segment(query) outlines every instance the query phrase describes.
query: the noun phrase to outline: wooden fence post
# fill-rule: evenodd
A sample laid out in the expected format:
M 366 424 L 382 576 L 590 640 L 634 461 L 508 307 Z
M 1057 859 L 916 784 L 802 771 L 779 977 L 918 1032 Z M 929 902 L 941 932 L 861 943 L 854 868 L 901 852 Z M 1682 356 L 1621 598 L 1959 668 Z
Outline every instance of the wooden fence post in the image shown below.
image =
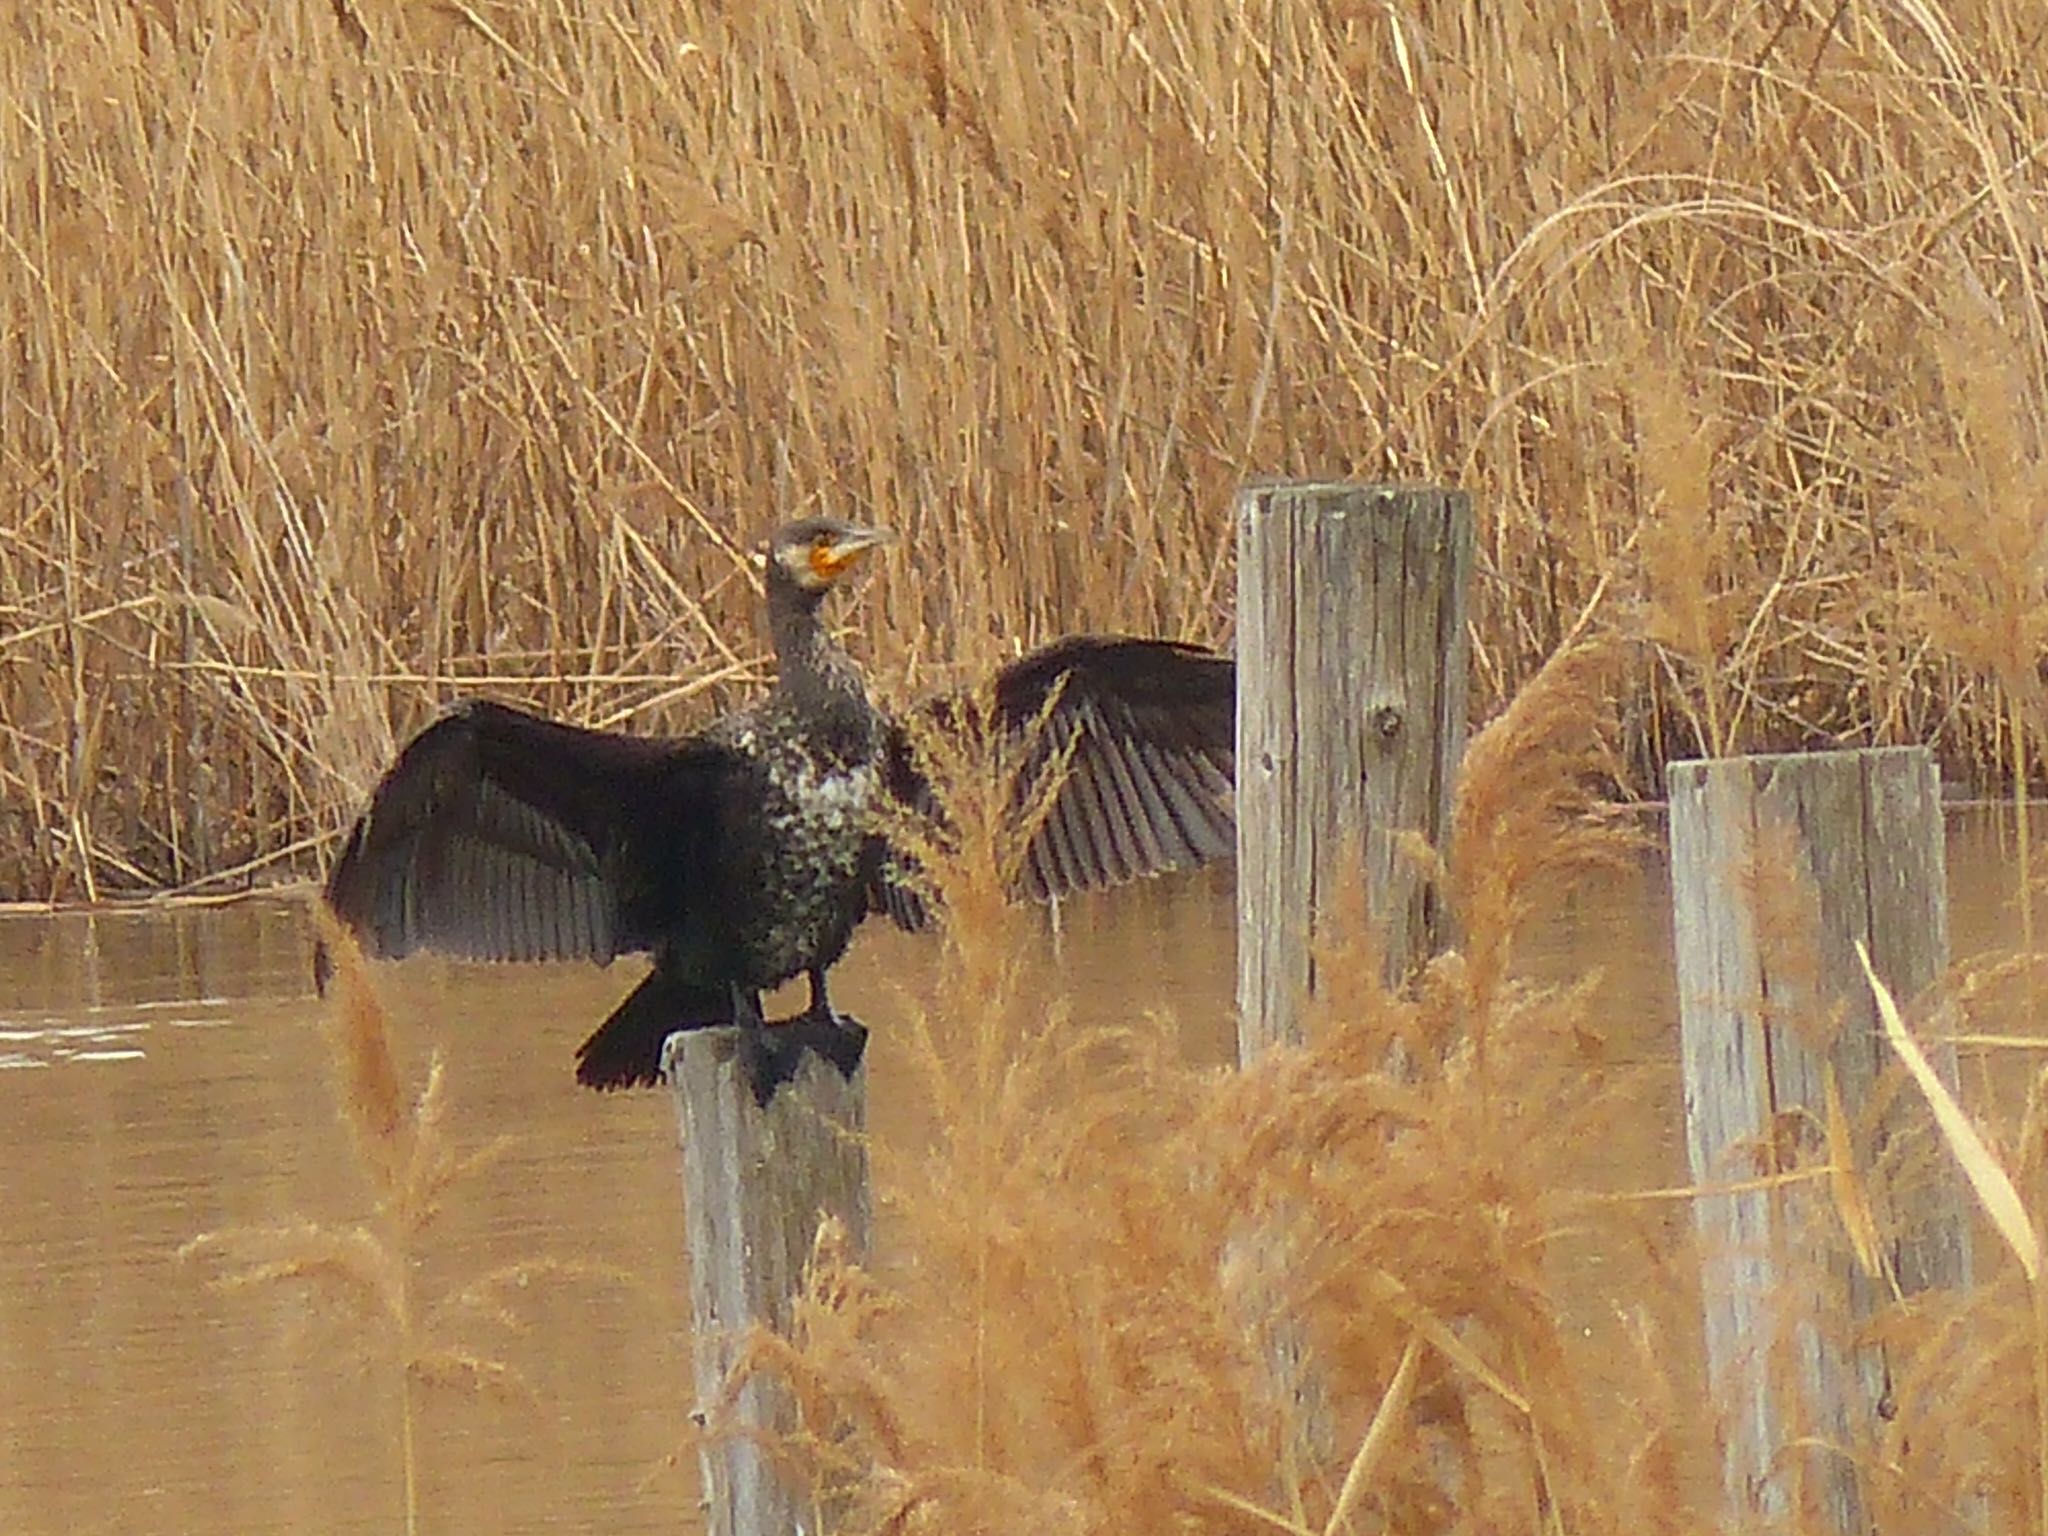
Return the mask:
M 1794 1248 L 1786 1188 L 1768 1187 L 1695 1199 L 1696 1222 L 1710 1272 L 1703 1288 L 1708 1367 L 1716 1402 L 1725 1409 L 1724 1489 L 1737 1518 L 1801 1511 L 1844 1533 L 1869 1529 L 1854 1464 L 1824 1448 L 1850 1445 L 1854 1428 L 1884 1410 L 1890 1383 L 1881 1351 L 1852 1351 L 1849 1334 L 1890 1292 L 1968 1283 L 1968 1213 L 1947 1157 L 1937 1156 L 1916 1184 L 1870 1179 L 1883 1158 L 1932 1126 L 1920 1097 L 1909 1091 L 1884 1101 L 1877 1085 L 1891 1063 L 1854 945 L 1865 941 L 1879 974 L 1903 1004 L 1941 977 L 1949 960 L 1938 770 L 1928 749 L 1915 747 L 1672 763 L 1667 778 L 1688 1152 L 1695 1184 L 1737 1181 L 1781 1172 L 1794 1143 L 1826 1149 L 1831 1075 L 1851 1129 L 1857 1178 L 1883 1202 L 1875 1213 L 1890 1279 L 1868 1277 L 1839 1244 L 1818 1294 L 1847 1294 L 1848 1317 L 1805 1308 L 1772 1370 L 1766 1341 L 1787 1320 L 1785 1305 L 1814 1279 L 1811 1251 Z M 1927 1041 L 1930 1057 L 1954 1086 L 1955 1051 Z
M 1239 1061 L 1302 1037 L 1302 1003 L 1314 993 L 1315 923 L 1348 885 L 1361 879 L 1390 983 L 1405 978 L 1446 936 L 1436 894 L 1396 846 L 1399 833 L 1411 831 L 1442 847 L 1467 728 L 1468 598 L 1473 542 L 1469 497 L 1458 491 L 1313 483 L 1248 485 L 1238 496 L 1237 740 Z M 1291 1410 L 1288 1456 L 1297 1466 L 1327 1464 L 1334 1445 L 1323 1389 L 1298 1326 L 1271 1309 L 1298 1246 L 1314 1242 L 1299 1210 L 1258 1212 L 1234 1249 L 1243 1266 L 1249 1310 L 1265 1329 L 1277 1395 Z
M 865 1117 L 865 1067 L 849 1078 L 814 1053 L 806 1051 L 796 1077 L 760 1108 L 740 1067 L 737 1028 L 697 1029 L 669 1037 L 661 1067 L 675 1097 L 682 1145 L 695 1381 L 700 1414 L 715 1403 L 746 1331 L 757 1324 L 785 1333 L 819 1226 L 829 1215 L 845 1226 L 852 1257 L 866 1259 L 871 1228 Z M 777 1475 L 769 1446 L 745 1431 L 772 1432 L 789 1427 L 787 1397 L 771 1380 L 755 1377 L 739 1392 L 733 1413 L 742 1433 L 707 1443 L 700 1456 L 710 1536 L 819 1531 L 822 1519 L 814 1494 Z
M 1435 892 L 1396 846 L 1399 833 L 1415 832 L 1442 848 L 1467 731 L 1468 609 L 1473 537 L 1469 495 L 1455 490 L 1318 483 L 1248 485 L 1238 496 L 1237 766 L 1240 1060 L 1247 1061 L 1272 1042 L 1300 1038 L 1300 1005 L 1314 990 L 1312 951 L 1316 908 L 1358 875 L 1361 850 L 1367 907 L 1380 935 L 1389 981 L 1399 981 L 1440 945 L 1444 923 Z

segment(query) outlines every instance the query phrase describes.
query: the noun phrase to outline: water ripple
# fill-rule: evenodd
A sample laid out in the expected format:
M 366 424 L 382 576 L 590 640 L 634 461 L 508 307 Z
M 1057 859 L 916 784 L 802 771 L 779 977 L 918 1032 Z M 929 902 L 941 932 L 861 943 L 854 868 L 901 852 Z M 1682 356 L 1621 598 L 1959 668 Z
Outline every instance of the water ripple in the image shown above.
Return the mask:
M 88 1005 L 60 1014 L 0 1016 L 0 1071 L 53 1066 L 61 1062 L 105 1063 L 141 1060 L 148 1056 L 142 1041 L 152 1030 L 214 1028 L 229 1022 L 233 1014 L 226 1003 L 195 1014 L 192 1000 L 167 1000 L 114 1006 Z M 209 1008 L 203 1001 L 195 1006 Z

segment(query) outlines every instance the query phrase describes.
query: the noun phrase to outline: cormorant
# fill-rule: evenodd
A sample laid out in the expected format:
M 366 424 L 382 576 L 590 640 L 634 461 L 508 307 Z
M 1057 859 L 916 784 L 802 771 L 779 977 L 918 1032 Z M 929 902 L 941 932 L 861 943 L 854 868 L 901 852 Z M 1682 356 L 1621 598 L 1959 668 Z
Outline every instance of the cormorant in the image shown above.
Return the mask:
M 573 727 L 486 699 L 459 703 L 412 740 L 378 784 L 327 877 L 325 899 L 373 955 L 396 957 L 424 948 L 484 960 L 610 959 L 649 950 L 654 968 L 578 1051 L 578 1081 L 603 1088 L 655 1082 L 662 1041 L 674 1030 L 730 1021 L 745 1026 L 746 1069 L 763 1104 L 808 1042 L 851 1071 L 866 1033 L 831 1012 L 825 978 L 867 912 L 884 911 L 909 928 L 926 919 L 905 854 L 890 847 L 875 811 L 892 800 L 927 814 L 934 808 L 905 724 L 871 705 L 858 669 L 819 621 L 821 601 L 888 534 L 821 517 L 782 526 L 765 546 L 766 603 L 779 674 L 766 697 L 690 738 L 659 740 Z M 1031 751 L 1017 754 L 1020 805 L 1030 777 L 1061 752 L 1065 771 L 1026 846 L 1023 886 L 1040 900 L 1233 854 L 1234 665 L 1228 657 L 1172 641 L 1078 636 L 1054 643 L 999 671 L 991 689 L 996 740 L 1040 732 Z M 795 1022 L 764 1028 L 760 994 L 801 973 L 810 980 L 810 1009 Z M 971 695 L 951 695 L 921 706 L 935 728 L 959 728 L 981 715 Z

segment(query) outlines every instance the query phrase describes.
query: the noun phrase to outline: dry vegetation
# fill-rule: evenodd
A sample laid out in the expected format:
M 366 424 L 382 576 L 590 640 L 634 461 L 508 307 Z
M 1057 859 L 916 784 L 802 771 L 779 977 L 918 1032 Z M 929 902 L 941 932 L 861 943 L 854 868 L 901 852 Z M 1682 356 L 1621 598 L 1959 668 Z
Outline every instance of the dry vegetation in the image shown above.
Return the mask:
M 1611 765 L 1613 649 L 1562 652 L 1472 744 L 1445 874 L 1464 920 L 1466 948 L 1433 961 L 1408 995 L 1388 992 L 1369 947 L 1326 946 L 1310 1041 L 1233 1072 L 1194 1072 L 1175 1062 L 1168 1032 L 1139 1026 L 1095 1038 L 1048 1026 L 1041 997 L 1017 984 L 999 896 L 1005 850 L 969 802 L 958 853 L 932 849 L 930 874 L 954 911 L 945 996 L 978 999 L 962 1018 L 918 1020 L 930 1143 L 877 1148 L 887 1234 L 873 1266 L 854 1264 L 828 1228 L 788 1339 L 757 1335 L 738 1369 L 783 1383 L 800 1421 L 778 1444 L 786 1475 L 810 1479 L 846 1536 L 1189 1533 L 1537 1533 L 1826 1532 L 1831 1469 L 1855 1466 L 1872 1533 L 1894 1536 L 2041 1527 L 2048 1449 L 2036 1372 L 2048 1372 L 2048 1307 L 2036 1233 L 2042 1109 L 2033 1093 L 2016 1139 L 1986 1141 L 1969 1126 L 1882 999 L 1888 1028 L 1927 1092 L 1882 1159 L 1860 1167 L 1838 1104 L 1822 1136 L 1737 1151 L 1728 1188 L 1766 1188 L 1793 1259 L 1758 1346 L 1788 1429 L 1771 1466 L 1781 1511 L 1740 1522 L 1718 1508 L 1717 1411 L 1700 1384 L 1698 1276 L 1735 1255 L 1695 1253 L 1689 1204 L 1710 1190 L 1625 1188 L 1641 1171 L 1603 1166 L 1640 1109 L 1642 1072 L 1610 1057 L 1595 977 L 1553 988 L 1514 979 L 1513 941 L 1538 892 L 1550 896 L 1633 849 L 1633 835 L 1588 817 L 1589 790 Z M 1848 1274 L 1886 1275 L 1898 1195 L 1956 1158 L 2007 1245 L 1981 1244 L 1973 1291 L 1884 1295 L 1859 1338 L 1887 1352 L 1888 1407 L 1838 1424 L 1815 1414 L 1796 1388 L 1817 1301 L 1827 1329 L 1846 1319 Z M 1305 1388 L 1273 1368 L 1282 1341 L 1308 1362 Z M 1790 917 L 1767 928 L 1772 946 L 1814 943 Z
M 1971 1126 L 1909 1043 L 1899 1046 L 1936 1109 L 1922 1147 L 1957 1159 L 1990 1218 L 1971 1293 L 1893 1297 L 1863 1334 L 1889 1352 L 1892 1411 L 1785 1445 L 1775 1473 L 1788 1513 L 1741 1527 L 1712 1512 L 1715 1412 L 1700 1394 L 1690 1190 L 1634 1190 L 1641 1168 L 1600 1166 L 1640 1109 L 1642 1070 L 1610 1055 L 1595 976 L 1561 988 L 1516 980 L 1515 939 L 1537 904 L 1639 849 L 1635 834 L 1596 815 L 1619 733 L 1612 678 L 1628 651 L 1588 645 L 1555 656 L 1471 744 L 1441 877 L 1460 912 L 1464 950 L 1435 959 L 1409 995 L 1389 993 L 1368 945 L 1326 944 L 1311 1040 L 1236 1072 L 1189 1071 L 1161 1020 L 1097 1035 L 1065 1030 L 1021 977 L 1004 890 L 1020 849 L 1005 777 L 945 737 L 930 743 L 951 795 L 952 835 L 921 844 L 926 870 L 949 910 L 946 996 L 978 999 L 959 1015 L 909 1017 L 924 1130 L 875 1147 L 885 1233 L 875 1263 L 859 1266 L 826 1233 L 788 1338 L 754 1338 L 740 1368 L 784 1384 L 802 1414 L 777 1461 L 824 1493 L 840 1536 L 1121 1536 L 1125 1533 L 1671 1533 L 1711 1529 L 1819 1536 L 1821 1472 L 1844 1457 L 1860 1468 L 1876 1536 L 2038 1528 L 2048 1492 L 2048 1294 L 2039 1239 L 2048 1075 L 2036 1079 L 2012 1125 L 1987 1137 Z M 516 1386 L 510 1365 L 467 1343 L 531 1277 L 590 1272 L 535 1259 L 429 1292 L 418 1278 L 436 1214 L 498 1150 L 462 1151 L 437 1061 L 413 1098 L 358 950 L 332 925 L 334 1085 L 377 1207 L 364 1223 L 230 1230 L 188 1244 L 237 1288 L 301 1286 L 368 1331 L 397 1398 L 394 1478 L 415 1527 L 418 1470 L 440 1447 L 412 1429 L 421 1385 Z M 1833 1120 L 1770 1181 L 1812 1275 L 1786 1291 L 1773 1381 L 1791 1380 L 1806 1293 L 1884 1246 L 1885 1184 L 1924 1177 L 1925 1166 L 1854 1167 Z M 1994 995 L 2025 980 L 2018 961 L 1970 976 L 1953 994 L 1964 1027 L 2005 1016 Z M 1299 1345 L 1314 1383 L 1300 1398 L 1271 1365 L 1279 1339 Z M 1795 953 L 1812 941 L 1790 907 L 1766 929 Z
M 820 506 L 893 525 L 908 541 L 849 617 L 862 652 L 903 685 L 1077 627 L 1229 638 L 1231 490 L 1249 475 L 1308 474 L 1456 481 L 1482 517 L 1476 702 L 1502 723 L 1475 743 L 1446 874 L 1466 935 L 1409 996 L 1381 989 L 1372 955 L 1330 953 L 1315 1041 L 1220 1077 L 1182 1069 L 1153 1032 L 1072 1040 L 1011 984 L 991 844 L 931 848 L 974 1018 L 925 1021 L 932 1146 L 879 1151 L 895 1256 L 867 1272 L 825 1252 L 794 1338 L 755 1351 L 806 1405 L 792 1459 L 840 1499 L 846 1531 L 1675 1532 L 1695 1529 L 1713 1424 L 1683 1373 L 1695 1340 L 1682 1204 L 1589 1191 L 1584 1158 L 1629 1109 L 1590 994 L 1516 981 L 1511 942 L 1532 893 L 1622 847 L 1590 817 L 1589 772 L 1649 789 L 1671 755 L 1840 741 L 1936 741 L 1952 770 L 2021 787 L 2042 762 L 2048 310 L 2046 11 L 2029 0 L 1362 4 L 700 4 L 49 0 L 0 25 L 0 891 L 68 897 L 304 872 L 401 734 L 457 688 L 487 685 L 592 723 L 679 726 L 763 670 L 744 547 L 772 518 Z M 2048 1519 L 2048 1292 L 2038 1256 L 2048 1077 L 1968 1158 L 1974 1189 L 2015 1191 L 1971 1296 L 1900 1303 L 1874 1326 L 1895 1351 L 1897 1417 L 1787 1452 L 1793 1530 L 1813 1459 L 1855 1457 L 1885 1536 Z M 404 1261 L 465 1161 L 447 1150 L 437 1078 L 408 1102 L 371 1003 L 342 1016 L 342 1082 L 379 1209 L 363 1227 L 221 1234 L 197 1245 L 250 1281 L 314 1281 L 388 1335 L 402 1403 L 422 1377 L 493 1383 L 501 1365 L 452 1341 L 493 1276 L 434 1311 Z M 1828 1252 L 1870 1247 L 1863 1180 L 1823 1151 L 1786 1186 Z M 1605 1253 L 1620 1336 L 1587 1353 L 1556 1287 L 1562 1247 Z M 1326 1384 L 1308 1412 L 1273 1390 L 1268 1360 L 1285 1318 Z
M 924 1130 L 875 1147 L 885 1231 L 875 1263 L 856 1265 L 826 1232 L 788 1337 L 751 1339 L 739 1369 L 781 1383 L 801 1412 L 777 1465 L 819 1488 L 840 1536 L 1121 1536 L 1128 1531 L 1673 1536 L 1705 1528 L 1820 1536 L 1826 1469 L 1846 1459 L 1858 1468 L 1876 1536 L 2040 1528 L 2048 1488 L 2048 1287 L 2040 1257 L 2043 1076 L 2013 1129 L 1980 1135 L 1903 1042 L 1936 1112 L 1909 1141 L 1961 1164 L 2005 1246 L 1981 1245 L 1974 1290 L 1890 1297 L 1861 1335 L 1888 1351 L 1889 1411 L 1836 1426 L 1806 1417 L 1792 1392 L 1806 1303 L 1889 1242 L 1887 1186 L 1928 1172 L 1896 1144 L 1879 1166 L 1855 1166 L 1846 1127 L 1776 1150 L 1768 1184 L 1806 1268 L 1784 1293 L 1767 1372 L 1795 1428 L 1772 1469 L 1786 1512 L 1740 1526 L 1713 1512 L 1716 1411 L 1699 1390 L 1696 1255 L 1687 1205 L 1703 1191 L 1627 1188 L 1641 1170 L 1602 1165 L 1634 1119 L 1644 1071 L 1610 1055 L 1594 976 L 1560 988 L 1517 980 L 1515 938 L 1537 903 L 1638 849 L 1637 834 L 1596 814 L 1621 730 L 1612 679 L 1632 652 L 1598 643 L 1560 651 L 1471 744 L 1440 876 L 1458 907 L 1464 949 L 1433 960 L 1410 992 L 1389 992 L 1371 947 L 1336 935 L 1323 948 L 1310 1040 L 1237 1071 L 1190 1071 L 1159 1020 L 1100 1035 L 1065 1030 L 1021 977 L 1004 891 L 1019 851 L 1002 775 L 941 737 L 934 766 L 954 783 L 949 834 L 920 844 L 927 873 L 951 915 L 943 996 L 977 1000 L 956 1015 L 909 1018 Z M 412 1394 L 422 1380 L 498 1386 L 508 1369 L 456 1340 L 536 1263 L 484 1276 L 433 1305 L 408 1279 L 432 1215 L 478 1161 L 454 1151 L 437 1069 L 411 1103 L 359 955 L 332 929 L 339 965 L 333 1032 L 338 1093 L 379 1205 L 369 1224 L 215 1233 L 187 1250 L 230 1261 L 230 1284 L 308 1283 L 371 1321 L 397 1375 L 407 1510 L 416 1510 Z M 1987 996 L 2025 979 L 2015 962 L 1955 989 L 1964 1024 L 1999 1016 Z M 703 1431 L 678 1425 L 685 1446 L 737 1429 L 714 1409 Z M 1790 914 L 1767 925 L 1775 945 L 1811 945 Z M 1308 1362 L 1299 1388 L 1273 1369 L 1282 1345 Z
M 2011 777 L 2038 690 L 2044 311 L 2042 11 L 2030 1 L 1360 5 L 697 4 L 51 0 L 0 29 L 0 737 L 0 890 L 60 897 L 306 870 L 394 739 L 460 685 L 483 682 L 584 720 L 674 726 L 761 666 L 741 548 L 774 516 L 820 505 L 897 525 L 910 541 L 852 619 L 865 652 L 898 680 L 1081 626 L 1228 638 L 1231 490 L 1246 475 L 1315 473 L 1457 481 L 1483 516 L 1477 698 L 1490 709 L 1567 636 L 1597 625 L 1649 640 L 1625 678 L 1634 782 L 1697 747 L 1937 739 L 1953 764 Z M 1946 622 L 1959 599 L 2009 641 L 1995 661 Z
M 477 1335 L 516 1331 L 521 1295 L 537 1280 L 600 1280 L 616 1286 L 624 1276 L 580 1261 L 540 1256 L 512 1262 L 437 1288 L 427 1288 L 419 1273 L 429 1230 L 450 1199 L 459 1199 L 508 1148 L 509 1138 L 497 1137 L 465 1150 L 453 1144 L 442 1061 L 436 1052 L 416 1097 L 407 1094 L 388 1018 L 375 993 L 362 953 L 348 932 L 323 915 L 320 929 L 335 963 L 334 1006 L 326 1027 L 333 1048 L 335 1097 L 370 1185 L 375 1209 L 366 1220 L 349 1224 L 302 1221 L 283 1226 L 231 1228 L 200 1234 L 182 1246 L 179 1257 L 217 1266 L 217 1284 L 237 1291 L 308 1287 L 322 1310 L 355 1326 L 362 1338 L 332 1366 L 385 1371 L 396 1402 L 398 1482 L 407 1536 L 420 1528 L 420 1459 L 417 1396 L 422 1387 L 525 1397 L 529 1388 L 516 1365 L 476 1345 Z

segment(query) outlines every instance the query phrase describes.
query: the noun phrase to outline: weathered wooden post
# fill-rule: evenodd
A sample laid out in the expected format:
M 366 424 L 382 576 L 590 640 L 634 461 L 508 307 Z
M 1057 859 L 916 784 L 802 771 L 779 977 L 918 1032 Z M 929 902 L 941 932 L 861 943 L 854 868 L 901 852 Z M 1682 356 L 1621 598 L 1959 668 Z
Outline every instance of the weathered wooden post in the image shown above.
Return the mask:
M 1396 844 L 1410 830 L 1441 848 L 1449 825 L 1453 782 L 1465 743 L 1469 636 L 1466 622 L 1473 544 L 1469 497 L 1458 491 L 1318 483 L 1248 485 L 1238 496 L 1237 744 L 1239 1045 L 1241 1063 L 1302 1035 L 1302 1005 L 1315 992 L 1314 953 L 1318 918 L 1361 878 L 1390 982 L 1399 982 L 1437 946 L 1445 927 L 1435 894 Z M 1249 1312 L 1266 1329 L 1278 1394 L 1292 1405 L 1291 1458 L 1310 1464 L 1327 1461 L 1333 1446 L 1322 1389 L 1297 1328 L 1271 1311 L 1298 1243 L 1309 1242 L 1299 1212 L 1257 1212 L 1240 1243 Z
M 1314 991 L 1313 950 L 1317 910 L 1362 871 L 1368 911 L 1379 932 L 1389 981 L 1399 981 L 1438 946 L 1444 925 L 1436 894 L 1396 845 L 1410 831 L 1442 847 L 1467 730 L 1468 609 L 1473 537 L 1469 495 L 1448 489 L 1284 482 L 1246 487 L 1238 499 L 1237 751 L 1239 1040 L 1244 1062 L 1273 1042 L 1300 1038 L 1300 1004 Z
M 760 1108 L 740 1066 L 737 1028 L 706 1028 L 670 1037 L 661 1064 L 676 1101 L 684 1165 L 685 1211 L 693 1321 L 694 1378 L 701 1412 L 717 1400 L 746 1331 L 755 1324 L 786 1332 L 818 1229 L 828 1215 L 844 1224 L 853 1257 L 866 1258 L 871 1228 L 865 1117 L 865 1067 L 849 1077 L 814 1053 L 806 1052 L 795 1078 Z M 710 1536 L 750 1536 L 762 1532 L 816 1532 L 823 1526 L 815 1495 L 776 1473 L 770 1448 L 755 1434 L 789 1428 L 788 1401 L 773 1382 L 756 1377 L 740 1390 L 733 1410 L 742 1433 L 707 1442 L 700 1456 Z
M 1785 1189 L 1768 1186 L 1695 1199 L 1694 1212 L 1710 1270 L 1703 1287 L 1709 1380 L 1727 1414 L 1723 1459 L 1725 1493 L 1737 1517 L 1805 1509 L 1844 1533 L 1869 1529 L 1854 1463 L 1825 1449 L 1850 1444 L 1852 1427 L 1887 1409 L 1888 1369 L 1880 1350 L 1851 1351 L 1849 1332 L 1891 1293 L 1967 1283 L 1970 1262 L 1966 1207 L 1945 1157 L 1916 1185 L 1869 1178 L 1914 1126 L 1929 1128 L 1922 1099 L 1909 1091 L 1884 1102 L 1876 1085 L 1890 1061 L 1854 944 L 1866 942 L 1880 977 L 1903 1002 L 1938 980 L 1949 960 L 1938 770 L 1924 747 L 1677 762 L 1667 772 L 1688 1153 L 1697 1185 L 1766 1178 L 1779 1171 L 1787 1136 L 1827 1134 L 1831 1074 L 1851 1132 L 1857 1180 L 1893 1202 L 1875 1211 L 1887 1276 L 1869 1276 L 1844 1252 L 1825 1291 L 1845 1291 L 1849 1317 L 1799 1317 L 1775 1371 L 1767 1347 L 1812 1260 L 1794 1247 Z M 1954 1049 L 1929 1043 L 1929 1056 L 1954 1086 Z

